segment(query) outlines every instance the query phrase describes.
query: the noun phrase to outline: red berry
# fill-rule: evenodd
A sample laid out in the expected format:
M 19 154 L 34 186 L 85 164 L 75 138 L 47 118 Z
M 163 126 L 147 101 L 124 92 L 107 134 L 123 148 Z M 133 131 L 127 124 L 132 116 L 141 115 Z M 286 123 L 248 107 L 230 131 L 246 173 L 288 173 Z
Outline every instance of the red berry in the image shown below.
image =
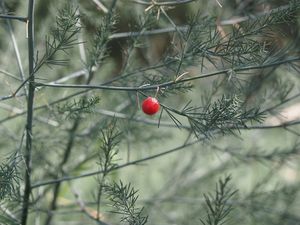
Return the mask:
M 160 105 L 157 99 L 152 97 L 147 97 L 142 103 L 142 109 L 144 113 L 149 115 L 153 115 L 159 111 L 160 107 Z

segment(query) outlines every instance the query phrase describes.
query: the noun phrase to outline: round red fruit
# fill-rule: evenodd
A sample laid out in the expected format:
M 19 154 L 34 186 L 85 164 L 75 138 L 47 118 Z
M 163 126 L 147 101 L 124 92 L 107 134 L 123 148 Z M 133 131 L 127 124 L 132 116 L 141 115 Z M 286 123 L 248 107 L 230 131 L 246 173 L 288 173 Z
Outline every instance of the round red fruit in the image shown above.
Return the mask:
M 142 103 L 142 109 L 144 113 L 149 115 L 153 115 L 159 111 L 160 107 L 160 105 L 157 99 L 152 97 L 147 97 Z

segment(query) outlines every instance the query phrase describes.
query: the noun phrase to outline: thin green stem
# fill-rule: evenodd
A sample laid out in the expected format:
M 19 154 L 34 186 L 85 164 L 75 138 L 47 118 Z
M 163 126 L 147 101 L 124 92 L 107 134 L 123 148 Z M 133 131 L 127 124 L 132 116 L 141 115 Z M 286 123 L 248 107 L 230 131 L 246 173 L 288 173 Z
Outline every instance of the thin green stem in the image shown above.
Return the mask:
M 66 149 L 62 160 L 59 166 L 59 172 L 63 174 L 63 167 L 67 162 L 71 153 L 71 151 L 73 147 L 75 138 L 75 134 L 80 122 L 78 118 L 74 123 L 69 133 L 69 137 Z M 57 199 L 59 194 L 61 183 L 59 182 L 57 182 L 54 188 L 52 202 L 51 201 L 50 211 L 52 211 L 56 210 L 57 206 Z M 50 212 L 47 217 L 46 220 L 45 225 L 50 225 L 53 217 L 53 214 Z
M 195 1 L 197 0 L 176 0 L 170 1 L 156 2 L 154 3 L 150 1 L 146 2 L 148 1 L 136 0 L 131 0 L 132 2 L 137 3 L 143 5 L 151 5 L 153 4 L 157 6 L 172 6 L 185 4 L 190 3 Z
M 32 188 L 37 188 L 43 186 L 55 184 L 59 182 L 65 182 L 67 181 L 79 179 L 96 175 L 114 171 L 118 170 L 129 166 L 141 164 L 140 163 L 155 159 L 160 157 L 166 155 L 185 149 L 187 147 L 191 146 L 200 142 L 206 139 L 205 137 L 204 137 L 188 143 L 184 143 L 184 144 L 169 150 L 143 158 L 126 163 L 116 166 L 110 169 L 109 171 L 99 170 L 93 172 L 85 173 L 80 175 L 74 176 L 67 176 L 57 179 L 45 181 L 32 185 Z M 286 123 L 277 125 L 269 125 L 261 126 L 263 125 L 253 126 L 243 127 L 233 128 L 231 129 L 248 130 L 255 130 L 253 129 L 262 130 L 266 129 L 283 128 L 298 125 L 300 124 L 300 121 L 294 121 Z
M 31 177 L 32 155 L 31 157 L 32 151 L 32 145 L 33 137 L 32 132 L 33 114 L 34 94 L 35 90 L 34 81 L 34 76 L 31 76 L 31 74 L 34 74 L 34 4 L 35 0 L 28 0 L 28 24 L 27 22 L 28 30 L 28 51 L 29 69 L 30 79 L 28 91 L 27 113 L 26 136 L 26 143 L 25 154 L 24 154 L 26 170 L 25 173 L 25 186 L 24 190 L 22 210 L 21 219 L 21 225 L 26 225 L 29 211 L 30 197 L 32 187 L 31 186 Z
M 77 118 L 76 118 L 70 131 L 69 132 L 69 137 L 66 149 L 65 150 L 63 158 L 61 162 L 58 167 L 59 171 L 63 174 L 64 173 L 63 169 L 64 165 L 68 162 L 69 158 L 70 158 L 71 152 L 74 146 L 76 136 L 76 132 L 79 126 L 81 121 L 80 117 L 79 117 Z M 50 211 L 53 211 L 57 209 L 57 199 L 59 195 L 61 184 L 61 182 L 57 182 L 59 183 L 56 183 L 54 189 L 53 196 L 50 207 Z M 88 77 L 85 85 L 89 85 L 93 77 L 93 72 L 91 69 L 88 73 Z M 46 225 L 50 225 L 53 217 L 53 213 L 49 213 L 46 219 L 45 224 Z M 109 19 L 112 15 L 112 10 L 114 9 L 116 2 L 116 0 L 112 3 L 112 7 L 111 7 L 108 15 Z M 97 213 L 97 221 L 101 224 L 105 224 L 99 218 L 99 213 Z
M 165 151 L 161 153 L 155 154 L 151 156 L 136 160 L 117 166 L 114 167 L 107 171 L 106 172 L 109 172 L 123 168 L 133 165 L 136 165 L 143 162 L 157 158 L 158 158 L 164 155 L 168 155 L 169 154 L 183 149 L 187 147 L 195 144 L 200 142 L 202 140 L 196 140 L 196 141 L 188 143 L 185 144 L 169 150 Z M 32 187 L 35 188 L 47 185 L 54 184 L 58 182 L 62 182 L 72 180 L 78 179 L 104 173 L 105 171 L 103 170 L 99 170 L 93 172 L 82 174 L 83 175 L 73 176 L 63 177 L 59 179 L 55 180 L 51 180 L 38 183 L 37 183 Z
M 21 60 L 19 49 L 15 36 L 13 30 L 11 22 L 9 19 L 6 19 L 7 28 L 11 38 L 11 42 L 12 42 L 16 57 L 16 59 L 18 66 L 21 79 L 24 83 L 25 77 L 25 76 Z M 1 1 L 1 6 L 3 11 L 5 11 L 5 6 L 4 1 Z M 26 96 L 27 96 L 27 92 L 26 87 L 27 89 L 26 85 L 24 91 Z
M 0 14 L 0 18 L 4 19 L 17 20 L 24 22 L 27 22 L 27 18 L 25 17 L 18 16 L 8 15 Z
M 181 83 L 187 82 L 195 80 L 214 76 L 223 74 L 227 74 L 233 70 L 236 72 L 240 72 L 250 70 L 261 69 L 275 66 L 300 60 L 300 57 L 295 57 L 291 58 L 279 61 L 273 62 L 267 64 L 263 64 L 243 67 L 232 69 L 227 69 L 216 71 L 211 73 L 203 74 L 179 80 L 170 81 L 163 83 L 154 85 L 135 87 L 120 87 L 116 86 L 100 85 L 83 85 L 61 84 L 54 84 L 40 83 L 36 82 L 35 85 L 37 87 L 43 87 L 64 88 L 73 88 L 80 89 L 78 88 L 87 89 L 100 89 L 104 90 L 125 91 L 138 91 L 151 90 L 155 90 L 159 87 L 160 88 L 164 88 Z
M 12 74 L 7 71 L 0 69 L 0 74 L 4 74 L 4 75 L 13 79 L 17 81 L 21 81 L 20 78 L 19 78 L 13 74 Z

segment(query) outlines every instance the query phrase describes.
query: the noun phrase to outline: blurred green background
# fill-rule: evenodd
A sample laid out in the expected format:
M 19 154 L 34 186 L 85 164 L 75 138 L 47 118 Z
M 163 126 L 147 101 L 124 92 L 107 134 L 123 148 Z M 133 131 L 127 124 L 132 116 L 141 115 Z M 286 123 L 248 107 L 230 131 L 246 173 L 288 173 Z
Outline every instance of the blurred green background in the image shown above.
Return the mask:
M 216 181 L 227 174 L 232 174 L 232 186 L 239 190 L 237 198 L 231 202 L 235 209 L 228 224 L 300 224 L 299 179 L 299 127 L 293 126 L 293 133 L 283 128 L 242 130 L 234 135 L 217 136 L 163 156 L 115 171 L 109 176 L 109 180 L 121 180 L 125 183 L 131 183 L 139 192 L 139 205 L 144 206 L 149 218 L 148 224 L 201 224 L 199 218 L 205 214 L 205 205 L 203 194 L 214 191 Z M 113 118 L 114 111 L 127 118 L 117 118 L 117 124 L 123 136 L 118 148 L 117 163 L 120 164 L 154 155 L 182 145 L 190 134 L 186 129 L 178 129 L 165 113 L 158 128 L 159 115 L 149 117 L 143 114 L 139 107 L 142 97 L 132 93 L 96 90 L 88 92 L 88 96 L 98 96 L 100 100 L 93 112 L 85 115 L 80 124 L 71 156 L 64 168 L 68 175 L 78 175 L 99 169 L 97 162 L 97 153 L 99 132 L 108 120 Z M 68 132 L 73 122 L 58 113 L 57 107 L 65 104 L 64 102 L 53 105 L 49 103 L 79 91 L 70 89 L 56 89 L 46 88 L 36 92 L 35 107 L 46 106 L 35 111 L 34 130 L 34 152 L 33 157 L 34 183 L 53 178 L 67 142 Z M 162 59 L 172 44 L 173 37 L 171 33 L 143 37 L 138 46 L 131 49 L 132 41 L 126 38 L 114 39 L 108 43 L 109 53 L 95 74 L 92 83 L 99 84 L 139 68 L 154 65 Z M 35 45 L 39 56 L 44 52 L 45 37 L 54 25 L 56 15 L 67 1 L 79 7 L 82 26 L 82 39 L 87 56 L 97 27 L 106 15 L 92 0 L 65 1 L 53 0 L 37 0 L 35 8 Z M 289 3 L 289 1 L 237 0 L 219 2 L 223 7 L 213 0 L 201 0 L 167 9 L 168 14 L 178 26 L 187 24 L 191 16 L 199 10 L 201 15 L 214 17 L 216 21 L 223 21 L 234 18 L 254 15 Z M 75 200 L 72 190 L 78 192 L 91 214 L 95 213 L 95 195 L 98 185 L 97 177 L 94 176 L 63 183 L 53 224 L 94 224 L 82 214 Z M 0 157 L 4 158 L 18 147 L 24 131 L 26 104 L 23 96 L 0 102 Z M 19 72 L 16 59 L 6 21 L 0 20 L 0 69 L 1 83 L 0 96 L 8 95 L 19 86 L 20 81 L 5 75 L 4 70 L 18 77 Z M 142 18 L 147 14 L 144 6 L 133 1 L 120 0 L 117 4 L 114 33 L 137 31 Z M 211 90 L 212 84 L 219 78 L 209 78 L 193 81 L 193 90 L 185 93 L 178 93 L 159 98 L 162 103 L 180 110 L 191 98 L 192 104 L 201 105 L 201 97 Z M 79 47 L 75 46 L 69 54 L 70 61 L 67 67 L 43 67 L 38 73 L 36 79 L 42 82 L 54 81 L 84 68 L 84 59 Z M 279 49 L 285 44 L 291 42 L 299 43 L 299 17 L 298 20 L 282 24 L 278 28 L 283 32 L 265 36 L 271 39 L 274 46 Z M 47 213 L 47 208 L 51 199 L 51 185 L 35 189 L 34 196 L 45 195 L 39 203 L 37 212 L 32 213 L 31 224 L 41 224 Z M 296 85 L 292 93 L 299 92 L 299 78 L 292 70 L 289 74 L 283 69 L 277 69 L 273 76 L 263 83 L 261 88 L 254 92 L 254 106 L 257 98 L 274 84 L 274 77 L 283 77 Z M 23 23 L 12 21 L 13 32 L 17 42 L 24 71 L 27 71 L 27 49 L 26 28 Z M 5 0 L 6 12 L 12 12 L 17 15 L 27 15 L 27 1 Z M 109 207 L 103 207 L 103 220 L 118 225 L 118 216 L 109 212 Z M 300 111 L 298 99 L 282 107 L 297 114 L 291 119 L 297 119 Z M 153 23 L 150 28 L 161 28 L 170 27 L 169 21 L 160 14 L 160 20 Z M 200 74 L 200 67 L 194 66 L 189 68 L 190 76 Z M 84 83 L 84 75 L 66 82 L 76 84 Z M 111 0 L 102 0 L 103 4 L 109 8 Z M 268 114 L 267 122 L 275 123 Z M 80 97 L 76 97 L 67 101 L 71 103 Z M 208 66 L 206 72 L 214 69 Z M 182 120 L 182 124 L 188 124 L 186 120 Z M 82 165 L 75 166 L 83 160 Z M 155 95 L 155 91 L 148 94 Z

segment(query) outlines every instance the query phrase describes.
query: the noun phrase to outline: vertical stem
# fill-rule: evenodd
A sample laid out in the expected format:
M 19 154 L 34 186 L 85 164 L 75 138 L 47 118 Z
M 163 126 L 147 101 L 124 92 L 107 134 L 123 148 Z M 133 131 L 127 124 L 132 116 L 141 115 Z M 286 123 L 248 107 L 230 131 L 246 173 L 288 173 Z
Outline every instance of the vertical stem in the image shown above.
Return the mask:
M 68 161 L 71 154 L 71 152 L 73 148 L 75 139 L 75 135 L 80 123 L 80 117 L 78 117 L 74 122 L 69 134 L 69 138 L 67 146 L 62 160 L 59 166 L 59 167 L 60 172 L 63 172 L 63 167 Z M 54 188 L 52 201 L 50 206 L 50 210 L 52 211 L 56 210 L 57 206 L 57 199 L 60 191 L 61 183 L 62 182 L 58 182 L 55 186 Z M 52 221 L 53 215 L 51 211 L 47 216 L 45 221 L 45 225 L 50 225 Z M 113 0 L 109 13 L 107 17 L 110 20 L 112 16 L 112 12 L 116 4 L 117 0 Z M 93 71 L 89 71 L 88 77 L 86 83 L 87 84 L 89 84 L 93 78 Z M 99 213 L 97 213 L 97 223 L 106 225 L 105 224 L 105 223 L 101 221 L 99 217 Z
M 8 19 L 6 20 L 7 28 L 8 32 L 9 32 L 14 49 L 18 66 L 19 68 L 20 76 L 23 83 L 25 81 L 25 77 L 23 68 L 22 64 L 19 50 L 18 46 L 13 30 L 11 21 Z M 1 4 L 2 12 L 4 13 L 6 12 L 6 8 L 3 0 L 0 0 Z M 27 87 L 25 87 L 24 91 L 27 98 Z
M 29 68 L 28 93 L 27 112 L 26 135 L 26 143 L 25 154 L 24 154 L 26 170 L 25 175 L 25 184 L 23 200 L 21 219 L 21 225 L 26 225 L 27 221 L 29 205 L 29 201 L 31 190 L 31 166 L 32 138 L 33 140 L 32 133 L 33 109 L 35 87 L 34 86 L 34 75 L 33 77 L 34 69 L 34 12 L 34 0 L 28 0 L 28 15 L 27 19 L 28 41 L 28 52 Z
M 63 159 L 60 164 L 58 169 L 63 175 L 63 167 L 67 162 L 71 153 L 72 149 L 74 145 L 76 131 L 80 123 L 80 119 L 78 118 L 77 118 L 74 123 L 73 126 L 70 131 L 69 136 L 69 137 L 66 149 L 64 153 Z M 60 191 L 61 183 L 59 182 L 55 185 L 53 193 L 53 198 L 50 207 L 50 211 L 45 221 L 45 225 L 50 225 L 53 217 L 53 215 L 52 211 L 56 210 L 57 206 L 57 199 Z

